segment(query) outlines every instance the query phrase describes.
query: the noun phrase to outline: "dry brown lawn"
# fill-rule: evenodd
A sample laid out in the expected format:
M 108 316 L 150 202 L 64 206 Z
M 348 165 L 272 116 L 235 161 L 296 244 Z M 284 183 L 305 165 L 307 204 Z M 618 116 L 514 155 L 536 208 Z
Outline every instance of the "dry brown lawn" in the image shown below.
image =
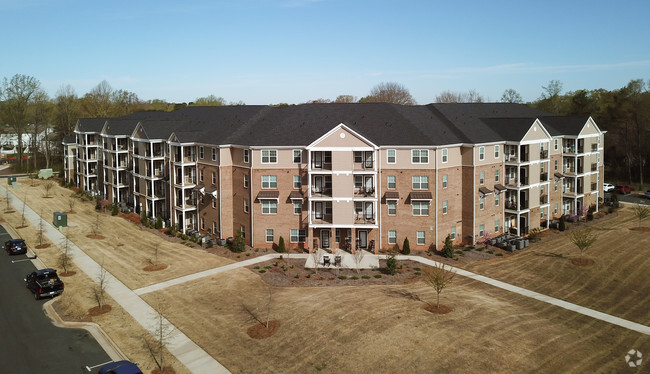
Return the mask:
M 378 285 L 318 287 L 276 287 L 266 283 L 258 272 L 242 268 L 142 296 L 150 305 L 164 305 L 164 315 L 194 341 L 234 373 L 271 372 L 277 373 L 342 372 L 495 372 L 504 373 L 539 372 L 631 372 L 623 359 L 627 351 L 634 348 L 650 355 L 650 337 L 588 317 L 458 276 L 441 295 L 441 303 L 453 309 L 449 314 L 434 314 L 425 310 L 426 303 L 435 301 L 435 291 L 420 281 L 402 285 Z M 591 224 L 600 233 L 600 239 L 586 254 L 595 264 L 577 268 L 569 259 L 579 256 L 577 249 L 569 242 L 568 233 L 552 233 L 527 249 L 513 255 L 461 265 L 466 269 L 646 325 L 650 325 L 650 233 L 631 229 L 638 226 L 629 207 Z M 93 203 L 77 204 L 67 220 L 79 226 L 72 227 L 73 241 L 129 286 L 135 288 L 228 263 L 232 260 L 177 244 L 164 244 L 165 254 L 160 261 L 170 266 L 165 270 L 146 272 L 151 245 L 161 238 L 120 218 L 106 216 L 101 233 L 107 240 L 87 239 L 95 215 Z M 132 349 L 139 360 L 147 360 L 138 336 L 141 331 L 114 302 L 113 310 L 95 318 L 128 355 Z M 28 198 L 28 205 L 51 220 L 53 211 L 64 211 L 68 191 L 57 187 L 52 190 L 50 199 Z M 88 297 L 77 300 L 88 280 L 78 273 L 65 281 L 72 281 L 60 301 L 70 304 L 84 304 L 67 310 L 85 311 L 94 305 Z M 263 321 L 267 319 L 280 323 L 277 331 L 266 339 L 252 339 L 247 331 L 256 324 L 250 313 Z M 36 228 L 29 227 L 18 231 L 31 243 L 35 243 Z M 56 246 L 37 250 L 45 261 L 51 261 Z M 14 226 L 20 225 L 20 212 L 1 215 Z M 650 360 L 645 360 L 639 372 L 648 371 Z M 131 246 L 129 238 L 144 244 Z M 185 369 L 176 362 L 174 367 L 181 372 Z

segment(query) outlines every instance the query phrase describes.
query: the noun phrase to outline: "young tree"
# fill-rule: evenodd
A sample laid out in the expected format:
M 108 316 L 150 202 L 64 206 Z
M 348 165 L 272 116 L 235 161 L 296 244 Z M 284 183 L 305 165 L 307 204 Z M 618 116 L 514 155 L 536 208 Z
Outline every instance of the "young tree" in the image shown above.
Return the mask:
M 356 249 L 353 255 L 353 256 L 355 263 L 356 272 L 359 273 L 361 268 L 361 264 L 364 256 L 364 251 L 360 248 L 358 249 Z
M 284 253 L 286 252 L 286 248 L 284 239 L 281 235 L 279 238 L 278 245 L 278 249 L 276 250 L 280 253 Z
M 54 182 L 50 180 L 43 185 L 43 187 L 45 191 L 45 196 L 43 197 L 50 197 L 50 193 L 52 189 L 54 186 Z
M 68 204 L 69 209 L 68 213 L 72 213 L 74 212 L 74 208 L 76 204 L 77 200 L 75 197 L 71 196 L 72 197 L 69 197 L 67 202 Z
M 386 258 L 386 268 L 387 272 L 391 275 L 395 275 L 397 272 L 397 268 L 398 266 L 397 261 L 395 257 L 395 253 L 391 252 L 389 252 Z
M 6 207 L 5 211 L 7 212 L 11 211 L 11 204 L 10 206 L 11 198 L 8 187 L 7 189 L 6 187 L 5 191 L 5 195 Z
M 23 201 L 22 210 L 22 217 L 21 226 L 24 227 L 25 227 L 25 213 L 27 197 L 27 192 L 25 192 L 25 196 Z
M 597 241 L 598 235 L 591 230 L 591 228 L 584 228 L 584 229 L 573 231 L 570 236 L 570 239 L 573 244 L 577 246 L 580 252 L 580 262 L 584 261 L 582 258 L 584 252 L 588 250 L 591 245 Z
M 39 214 L 39 218 L 38 233 L 37 235 L 38 239 L 39 245 L 40 247 L 43 243 L 44 231 L 44 222 L 42 216 L 43 214 L 41 209 L 41 213 Z
M 235 237 L 232 245 L 231 246 L 231 250 L 234 252 L 240 253 L 245 251 L 245 241 L 242 234 L 241 230 L 238 230 Z
M 272 288 L 268 288 L 269 294 L 268 300 L 265 307 L 266 309 L 266 319 L 264 320 L 258 316 L 257 312 L 259 308 L 253 309 L 249 306 L 242 302 L 242 309 L 249 315 L 250 319 L 259 323 L 267 328 L 269 327 L 271 307 L 272 303 Z
M 93 286 L 91 290 L 95 300 L 97 302 L 99 310 L 102 310 L 105 304 L 105 293 L 108 281 L 108 276 L 107 272 L 102 263 L 98 272 L 97 277 Z
M 66 234 L 63 240 L 61 247 L 61 251 L 58 257 L 58 265 L 63 269 L 64 273 L 68 273 L 72 263 L 72 254 L 70 250 L 69 236 Z
M 635 207 L 633 211 L 634 215 L 638 220 L 639 222 L 638 224 L 640 228 L 641 225 L 641 221 L 645 219 L 649 216 L 650 216 L 650 210 L 647 206 L 641 205 L 640 204 L 636 206 Z
M 323 251 L 322 251 L 317 248 L 313 248 L 311 255 L 314 262 L 314 270 L 317 275 L 318 271 L 318 267 L 322 259 L 323 255 Z
M 143 337 L 144 343 L 147 350 L 156 364 L 159 370 L 163 370 L 165 367 L 165 350 L 168 344 L 168 341 L 173 331 L 173 327 L 164 316 L 161 311 L 157 311 L 154 319 L 155 321 L 152 327 L 153 331 L 151 335 L 147 335 Z
M 408 238 L 405 238 L 403 243 L 402 250 L 402 254 L 407 255 L 411 254 L 410 253 L 410 244 Z
M 453 258 L 454 254 L 453 244 L 450 233 L 445 237 L 445 241 L 442 252 L 443 256 L 449 258 Z
M 160 244 L 159 242 L 155 242 L 153 245 L 153 249 L 152 253 L 153 257 L 154 258 L 150 259 L 150 263 L 155 266 L 158 265 L 159 261 L 159 254 Z
M 92 227 L 92 234 L 96 236 L 100 235 L 101 217 L 101 213 L 99 212 L 97 212 L 95 221 Z
M 427 267 L 423 269 L 423 277 L 426 283 L 432 287 L 433 287 L 437 294 L 437 302 L 436 306 L 439 310 L 440 306 L 440 293 L 447 287 L 454 277 L 456 273 L 452 271 L 446 269 L 444 264 L 440 263 L 431 267 Z

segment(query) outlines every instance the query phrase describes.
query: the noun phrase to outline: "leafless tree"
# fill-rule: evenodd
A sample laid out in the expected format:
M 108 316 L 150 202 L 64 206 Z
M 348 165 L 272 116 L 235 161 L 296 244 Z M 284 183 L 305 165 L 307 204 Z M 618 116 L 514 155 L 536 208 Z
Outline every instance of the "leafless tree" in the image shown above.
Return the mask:
M 335 103 L 353 103 L 357 101 L 357 98 L 351 95 L 341 95 L 337 96 L 334 102 Z
M 45 191 L 45 197 L 50 197 L 50 193 L 54 186 L 54 182 L 50 180 L 43 185 L 43 187 Z
M 75 197 L 72 196 L 68 198 L 68 203 L 69 211 L 67 212 L 72 213 L 74 210 L 74 208 L 76 204 L 77 200 Z
M 74 127 L 78 117 L 79 117 L 79 109 L 78 98 L 72 86 L 71 85 L 62 86 L 57 92 L 56 97 L 54 100 L 55 105 L 54 122 L 60 141 L 64 137 L 73 135 Z
M 168 344 L 168 341 L 173 331 L 173 327 L 164 316 L 159 306 L 155 316 L 155 321 L 152 327 L 153 331 L 152 335 L 147 335 L 143 337 L 144 343 L 147 350 L 156 364 L 161 371 L 165 366 L 165 351 Z
M 361 265 L 364 255 L 364 251 L 360 248 L 359 248 L 355 250 L 354 255 L 353 253 L 356 268 L 356 272 L 359 273 L 360 271 Z
M 439 94 L 436 98 L 436 103 L 479 103 L 484 102 L 484 98 L 475 90 L 471 90 L 467 92 L 462 92 L 444 91 Z
M 39 246 L 43 244 L 44 230 L 44 222 L 42 217 L 43 213 L 41 209 L 39 216 L 38 235 L 37 233 L 38 238 Z
M 431 267 L 427 267 L 423 269 L 423 278 L 427 284 L 431 286 L 436 291 L 437 295 L 437 308 L 440 309 L 440 293 L 447 287 L 454 277 L 456 273 L 452 271 L 446 269 L 444 264 L 440 263 Z
M 105 293 L 108 281 L 108 276 L 107 272 L 102 263 L 98 272 L 97 277 L 93 286 L 92 287 L 92 291 L 94 298 L 97 303 L 100 310 L 104 308 L 105 302 Z
M 314 262 L 314 270 L 317 275 L 318 272 L 318 267 L 323 257 L 323 252 L 318 249 L 319 248 L 314 248 L 311 254 L 312 258 Z
M 160 244 L 159 242 L 155 242 L 153 245 L 153 258 L 149 260 L 151 264 L 155 266 L 158 265 L 159 251 Z
M 71 266 L 72 257 L 72 253 L 70 251 L 70 244 L 69 237 L 66 233 L 61 246 L 61 252 L 58 257 L 58 263 L 60 267 L 64 270 L 64 273 L 67 273 Z
M 25 193 L 24 201 L 23 199 L 22 214 L 22 219 L 21 226 L 23 226 L 24 227 L 26 222 L 25 221 L 25 213 L 27 197 L 27 190 Z
M 264 320 L 259 317 L 257 312 L 259 308 L 254 309 L 242 302 L 241 304 L 243 310 L 250 318 L 250 319 L 259 323 L 267 328 L 269 327 L 271 307 L 272 301 L 272 288 L 268 288 L 269 294 L 268 300 L 265 306 L 266 312 L 266 319 Z
M 101 218 L 101 213 L 99 212 L 97 212 L 95 222 L 92 227 L 92 233 L 97 236 L 98 235 L 100 234 Z
M 5 191 L 6 209 L 7 212 L 11 210 L 10 201 L 11 197 L 10 196 L 9 188 L 6 188 Z
M 405 105 L 416 105 L 416 101 L 411 95 L 408 89 L 399 83 L 391 82 L 383 82 L 374 87 L 366 98 L 361 100 L 365 102 L 382 102 Z
M 634 216 L 638 219 L 639 223 L 639 228 L 641 225 L 641 221 L 645 219 L 650 216 L 650 208 L 647 207 L 639 204 L 633 209 Z

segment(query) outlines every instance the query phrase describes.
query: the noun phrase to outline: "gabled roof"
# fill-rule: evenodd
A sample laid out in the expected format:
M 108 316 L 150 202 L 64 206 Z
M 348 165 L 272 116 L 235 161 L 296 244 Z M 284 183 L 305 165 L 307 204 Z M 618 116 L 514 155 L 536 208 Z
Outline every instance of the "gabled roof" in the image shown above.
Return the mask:
M 544 125 L 552 136 L 569 135 L 574 136 L 578 136 L 587 122 L 589 118 L 588 116 L 546 116 L 544 117 L 540 117 L 540 120 Z
M 75 131 L 87 133 L 100 133 L 102 130 L 104 125 L 108 118 L 79 118 L 75 127 Z
M 139 120 L 131 119 L 110 119 L 106 121 L 104 126 L 101 132 L 104 135 L 120 135 L 131 136 Z
M 62 143 L 65 144 L 76 144 L 76 137 L 74 136 L 64 136 L 63 139 Z

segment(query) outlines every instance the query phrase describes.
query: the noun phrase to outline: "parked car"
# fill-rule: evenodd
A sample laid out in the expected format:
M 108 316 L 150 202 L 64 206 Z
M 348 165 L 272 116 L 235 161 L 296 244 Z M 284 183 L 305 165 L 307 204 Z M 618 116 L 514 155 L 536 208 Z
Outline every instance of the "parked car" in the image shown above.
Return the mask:
M 615 189 L 614 185 L 608 183 L 604 183 L 603 186 L 604 193 L 605 192 L 609 192 Z
M 616 185 L 614 189 L 614 192 L 620 194 L 630 194 L 631 192 L 631 188 L 627 185 Z
M 5 242 L 5 250 L 10 254 L 25 254 L 27 250 L 27 247 L 23 239 L 12 239 Z
M 34 298 L 37 300 L 45 296 L 49 296 L 53 297 L 61 294 L 64 290 L 64 284 L 57 275 L 56 270 L 50 268 L 37 270 L 29 274 L 25 277 L 26 287 L 34 294 Z
M 136 366 L 138 365 L 126 360 L 122 360 L 120 361 L 112 362 L 104 366 L 99 370 L 98 374 L 142 374 L 142 371 Z

